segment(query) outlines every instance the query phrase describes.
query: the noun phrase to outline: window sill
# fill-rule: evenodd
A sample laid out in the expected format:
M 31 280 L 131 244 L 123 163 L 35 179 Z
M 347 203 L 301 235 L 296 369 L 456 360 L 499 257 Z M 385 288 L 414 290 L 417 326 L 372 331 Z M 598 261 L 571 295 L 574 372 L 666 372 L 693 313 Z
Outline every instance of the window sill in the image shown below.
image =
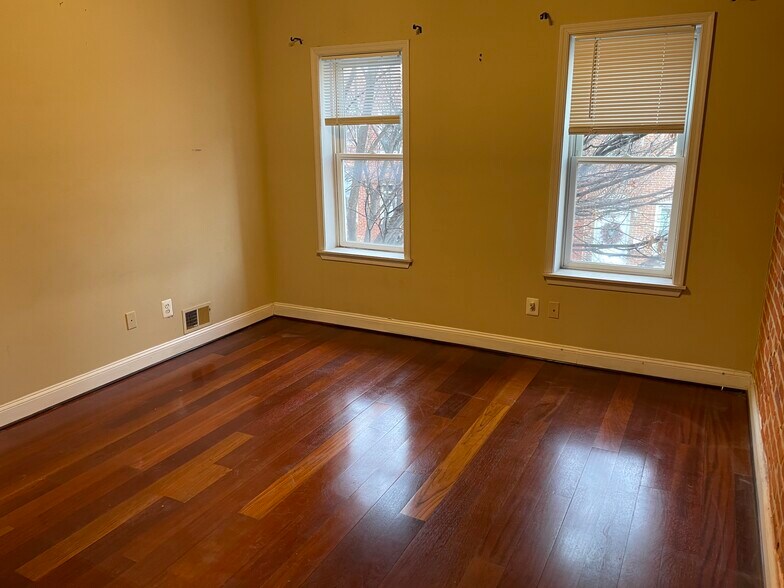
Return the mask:
M 593 272 L 574 270 L 563 269 L 545 275 L 545 279 L 548 284 L 577 287 L 645 294 L 678 297 L 686 290 L 685 286 L 674 284 L 670 278 L 665 278 L 646 276 L 633 276 L 603 272 Z
M 411 264 L 413 260 L 406 258 L 405 253 L 370 250 L 341 247 L 319 251 L 318 254 L 323 260 L 365 264 L 401 268 L 408 268 Z

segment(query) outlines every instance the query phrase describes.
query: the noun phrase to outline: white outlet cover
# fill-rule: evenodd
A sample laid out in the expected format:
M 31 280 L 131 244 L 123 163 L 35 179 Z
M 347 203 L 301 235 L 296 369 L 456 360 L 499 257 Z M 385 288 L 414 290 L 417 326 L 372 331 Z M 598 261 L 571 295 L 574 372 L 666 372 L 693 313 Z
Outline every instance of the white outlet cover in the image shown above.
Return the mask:
M 539 299 L 535 298 L 526 298 L 526 315 L 533 316 L 539 316 Z
M 169 318 L 173 317 L 174 313 L 172 299 L 168 299 L 161 302 L 162 306 L 162 313 L 164 318 Z

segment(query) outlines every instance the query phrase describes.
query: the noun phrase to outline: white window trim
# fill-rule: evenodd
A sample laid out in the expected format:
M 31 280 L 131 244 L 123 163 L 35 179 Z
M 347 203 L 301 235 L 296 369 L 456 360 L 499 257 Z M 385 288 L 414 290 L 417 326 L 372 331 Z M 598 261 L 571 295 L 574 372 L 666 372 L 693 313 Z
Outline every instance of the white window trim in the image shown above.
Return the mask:
M 318 227 L 318 246 L 317 253 L 323 260 L 348 262 L 402 268 L 407 268 L 412 264 L 410 240 L 411 231 L 410 214 L 411 203 L 409 153 L 410 149 L 409 132 L 409 75 L 409 44 L 407 40 L 387 42 L 318 47 L 311 48 L 311 69 L 315 148 Z M 333 134 L 330 128 L 322 123 L 320 96 L 320 59 L 324 57 L 364 54 L 387 53 L 400 50 L 402 63 L 402 86 L 403 108 L 401 119 L 403 138 L 403 175 L 404 241 L 402 250 L 371 246 L 354 247 L 341 245 L 337 229 L 339 216 L 337 212 L 337 190 L 334 171 Z
M 552 180 L 548 218 L 546 257 L 544 277 L 549 284 L 670 296 L 678 296 L 686 290 L 685 277 L 706 97 L 712 47 L 715 13 L 689 14 L 565 25 L 560 28 L 559 55 L 551 176 Z M 569 142 L 565 125 L 568 110 L 567 95 L 571 53 L 570 49 L 572 35 L 601 34 L 628 30 L 677 26 L 700 25 L 702 29 L 700 44 L 696 56 L 696 68 L 690 117 L 688 122 L 689 132 L 683 150 L 682 189 L 680 201 L 679 224 L 675 227 L 677 243 L 673 255 L 671 277 L 647 276 L 562 268 L 563 232 L 568 181 Z

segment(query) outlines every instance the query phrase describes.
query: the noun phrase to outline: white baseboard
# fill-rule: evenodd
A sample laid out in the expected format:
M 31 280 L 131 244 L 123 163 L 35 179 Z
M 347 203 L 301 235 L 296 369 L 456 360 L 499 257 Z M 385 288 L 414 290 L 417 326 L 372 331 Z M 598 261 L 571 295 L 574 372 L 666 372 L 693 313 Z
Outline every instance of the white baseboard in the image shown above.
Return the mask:
M 525 356 L 574 364 L 731 388 L 747 390 L 751 383 L 751 374 L 747 372 L 689 363 L 601 351 L 462 329 L 345 312 L 283 303 L 274 303 L 275 315 L 415 337 L 505 352 Z
M 752 376 L 746 372 L 694 364 L 600 351 L 462 329 L 283 303 L 275 303 L 263 306 L 154 347 L 33 393 L 0 406 L 0 428 L 177 355 L 205 344 L 274 315 L 282 316 L 470 346 L 549 360 L 738 389 L 749 389 Z
M 764 579 L 766 588 L 779 588 L 782 584 L 776 556 L 776 541 L 774 531 L 767 471 L 768 473 L 767 463 L 762 440 L 761 417 L 759 409 L 756 386 L 753 379 L 748 393 L 754 468 L 758 510 L 759 530 L 761 544 Z
M 257 308 L 140 352 L 91 371 L 35 392 L 0 406 L 0 427 L 2 427 L 129 375 L 143 369 L 210 342 L 269 317 L 273 315 L 273 304 L 268 304 Z

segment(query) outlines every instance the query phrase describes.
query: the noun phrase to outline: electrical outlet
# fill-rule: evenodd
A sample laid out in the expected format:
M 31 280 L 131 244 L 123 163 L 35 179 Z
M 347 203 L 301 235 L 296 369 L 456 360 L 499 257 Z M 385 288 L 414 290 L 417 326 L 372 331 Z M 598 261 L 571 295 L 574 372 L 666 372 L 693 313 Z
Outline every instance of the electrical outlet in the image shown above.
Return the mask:
M 172 299 L 168 299 L 161 302 L 162 306 L 162 314 L 164 318 L 170 318 L 174 316 Z
M 132 330 L 137 328 L 137 321 L 135 311 L 132 311 L 125 313 L 125 317 L 127 330 Z
M 560 311 L 560 302 L 550 301 L 548 305 L 548 317 L 554 319 L 558 319 Z
M 539 299 L 535 298 L 526 298 L 526 315 L 533 316 L 539 316 Z

